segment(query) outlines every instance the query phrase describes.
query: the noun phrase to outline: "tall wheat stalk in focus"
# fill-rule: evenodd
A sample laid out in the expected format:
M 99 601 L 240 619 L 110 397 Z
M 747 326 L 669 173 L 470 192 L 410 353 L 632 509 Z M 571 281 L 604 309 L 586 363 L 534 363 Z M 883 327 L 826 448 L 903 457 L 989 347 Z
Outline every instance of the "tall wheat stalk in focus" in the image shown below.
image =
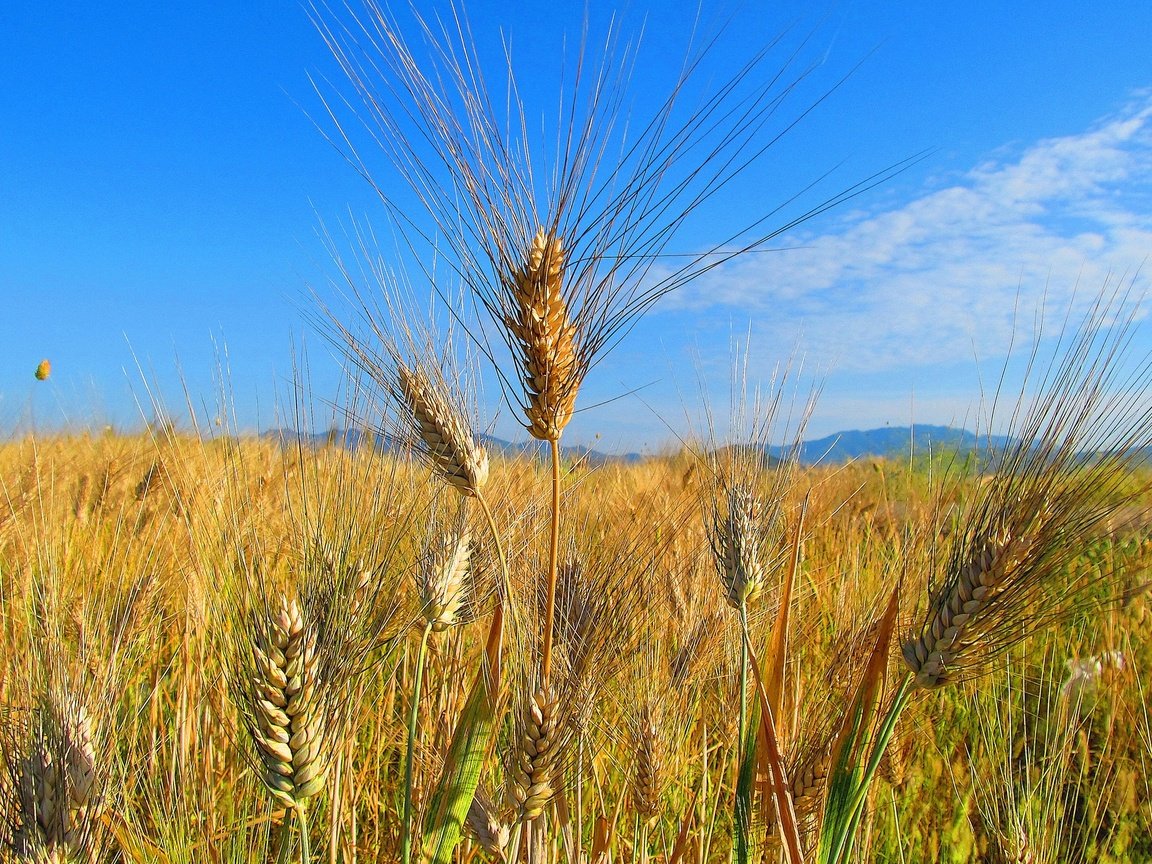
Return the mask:
M 622 47 L 619 27 L 612 25 L 599 46 L 584 32 L 573 61 L 560 71 L 569 81 L 541 113 L 548 134 L 538 134 L 534 106 L 522 94 L 511 54 L 493 88 L 463 9 L 450 3 L 442 16 L 426 17 L 410 8 L 410 37 L 385 5 L 367 0 L 359 13 L 336 14 L 322 5 L 315 11 L 316 24 L 353 87 L 354 97 L 328 97 L 324 103 L 337 132 L 329 137 L 376 190 L 398 230 L 443 298 L 452 296 L 428 265 L 434 254 L 486 315 L 486 323 L 470 320 L 467 308 L 457 312 L 500 377 L 502 388 L 530 435 L 548 445 L 552 466 L 550 536 L 540 667 L 544 682 L 550 674 L 561 514 L 561 438 L 576 409 L 577 395 L 589 371 L 659 298 L 744 251 L 762 246 L 778 233 L 881 181 L 880 174 L 840 193 L 784 224 L 765 228 L 773 212 L 758 216 L 750 225 L 724 226 L 722 240 L 702 250 L 664 257 L 692 216 L 767 153 L 772 145 L 814 106 L 790 101 L 810 70 L 771 41 L 726 77 L 703 86 L 719 37 L 703 37 L 689 47 L 662 100 L 646 114 L 629 103 L 629 85 L 639 62 L 634 46 Z M 428 216 L 414 214 L 384 180 L 384 170 L 398 175 Z M 376 172 L 376 154 L 355 145 L 356 123 L 383 152 L 383 170 Z M 503 341 L 512 364 L 509 372 L 492 347 Z M 492 97 L 506 91 L 504 105 Z

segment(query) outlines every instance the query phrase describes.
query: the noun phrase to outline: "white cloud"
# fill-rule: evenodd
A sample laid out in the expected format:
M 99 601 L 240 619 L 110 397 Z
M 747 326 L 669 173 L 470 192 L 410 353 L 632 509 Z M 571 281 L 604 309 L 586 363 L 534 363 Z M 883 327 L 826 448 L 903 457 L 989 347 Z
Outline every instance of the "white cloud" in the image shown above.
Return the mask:
M 1048 309 L 1064 311 L 1075 293 L 1085 305 L 1108 280 L 1133 275 L 1152 253 L 1152 97 L 1146 94 L 1122 113 L 1081 134 L 1045 140 L 1021 150 L 1000 153 L 964 173 L 957 181 L 889 210 L 846 213 L 831 232 L 798 231 L 788 235 L 789 251 L 751 255 L 711 273 L 668 298 L 662 310 L 729 317 L 738 309 L 755 320 L 756 342 L 794 347 L 800 331 L 808 361 L 846 371 L 896 370 L 930 364 L 1000 356 L 1011 338 L 1014 308 L 1019 307 L 1026 323 L 1045 295 Z

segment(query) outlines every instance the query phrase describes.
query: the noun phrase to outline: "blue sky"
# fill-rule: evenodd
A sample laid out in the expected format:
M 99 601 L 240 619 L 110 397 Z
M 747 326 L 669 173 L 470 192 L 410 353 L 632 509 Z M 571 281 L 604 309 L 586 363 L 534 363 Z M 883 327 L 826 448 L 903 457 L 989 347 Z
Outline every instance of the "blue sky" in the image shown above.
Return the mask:
M 915 153 L 928 155 L 895 179 L 783 236 L 772 250 L 736 261 L 664 300 L 589 378 L 581 402 L 605 404 L 577 415 L 568 437 L 614 450 L 659 447 L 697 418 L 698 379 L 724 414 L 734 344 L 750 333 L 749 378 L 767 381 L 788 358 L 824 383 L 810 433 L 915 422 L 966 424 L 978 391 L 978 366 L 997 369 L 1011 337 L 1013 307 L 1062 309 L 1078 286 L 1082 303 L 1109 279 L 1137 277 L 1152 248 L 1152 6 L 1118 1 L 1093 12 L 1078 3 L 903 4 L 868 2 L 735 4 L 719 58 L 740 58 L 790 26 L 783 50 L 807 36 L 801 62 L 815 67 L 794 103 L 798 110 L 853 72 L 679 242 L 707 242 L 729 222 L 748 223 L 834 169 L 795 212 Z M 350 93 L 302 5 L 264 0 L 186 6 L 138 2 L 9 2 L 0 6 L 0 81 L 0 430 L 134 426 L 152 415 L 151 396 L 176 410 L 186 396 L 211 417 L 223 376 L 241 428 L 276 426 L 299 346 L 308 345 L 311 385 L 318 404 L 339 397 L 340 367 L 308 321 L 311 290 L 326 296 L 333 269 L 318 227 L 366 219 L 385 233 L 382 207 L 309 119 L 327 127 L 310 76 Z M 512 17 L 501 2 L 469 4 L 473 32 L 486 58 L 496 56 L 501 32 L 508 34 L 514 61 L 545 94 L 558 73 L 560 39 L 579 32 L 581 6 L 557 13 L 552 2 L 523 2 Z M 657 105 L 667 59 L 682 50 L 694 3 L 636 3 L 621 12 L 623 33 L 644 32 L 632 102 Z M 514 418 L 490 383 L 485 411 L 499 434 L 514 435 Z M 591 27 L 602 27 L 614 6 L 592 2 Z M 32 377 L 42 357 L 54 364 L 48 382 Z

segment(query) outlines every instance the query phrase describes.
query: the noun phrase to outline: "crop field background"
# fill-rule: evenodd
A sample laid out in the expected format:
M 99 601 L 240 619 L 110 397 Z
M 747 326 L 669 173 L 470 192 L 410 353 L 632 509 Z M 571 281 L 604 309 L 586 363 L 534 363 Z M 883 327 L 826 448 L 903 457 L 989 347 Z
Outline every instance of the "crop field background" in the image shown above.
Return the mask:
M 336 646 L 313 685 L 340 689 L 326 706 L 323 791 L 308 799 L 313 860 L 395 861 L 400 853 L 407 727 L 422 636 L 431 613 L 446 623 L 427 637 L 411 784 L 416 825 L 426 818 L 490 628 L 498 565 L 481 521 L 418 464 L 362 448 L 164 435 L 30 438 L 0 448 L 5 497 L 0 526 L 4 628 L 0 695 L 6 708 L 5 782 L 10 849 L 53 834 L 54 825 L 27 826 L 26 785 L 58 765 L 63 847 L 135 861 L 264 861 L 278 856 L 293 807 L 264 788 L 268 767 L 245 724 L 246 686 L 257 620 L 278 615 L 282 596 L 298 602 L 306 626 Z M 535 824 L 546 827 L 542 860 L 654 860 L 725 861 L 732 855 L 739 748 L 740 614 L 727 603 L 706 534 L 712 491 L 706 462 L 688 453 L 635 465 L 562 466 L 566 492 L 557 615 L 557 723 L 567 726 L 543 781 L 551 793 Z M 917 694 L 901 717 L 867 794 L 857 848 L 862 861 L 1138 861 L 1151 856 L 1150 725 L 1146 712 L 1150 625 L 1146 579 L 1152 544 L 1141 508 L 1091 528 L 1063 565 L 1098 584 L 1101 602 L 1052 630 L 1022 624 L 1017 644 L 977 680 Z M 793 785 L 808 777 L 794 804 L 807 843 L 826 794 L 812 775 L 835 739 L 874 645 L 876 624 L 895 581 L 902 580 L 899 637 L 911 632 L 914 605 L 940 541 L 981 483 L 971 477 L 940 491 L 938 463 L 891 460 L 796 471 L 781 490 L 778 466 L 757 468 L 740 455 L 753 493 L 778 496 L 781 531 L 766 552 L 766 583 L 746 604 L 751 644 L 765 657 L 776 619 L 787 551 L 806 500 L 778 727 Z M 530 693 L 540 608 L 538 576 L 548 549 L 537 517 L 548 509 L 546 465 L 522 458 L 491 463 L 492 507 L 513 576 L 515 624 L 505 629 L 503 711 L 478 783 L 486 809 L 470 811 L 460 860 L 502 858 L 526 821 L 517 812 L 518 713 Z M 436 544 L 463 531 L 475 538 L 453 611 L 432 613 L 418 583 L 428 566 L 446 566 Z M 757 778 L 749 838 L 756 857 L 776 855 L 765 778 Z M 891 652 L 889 675 L 901 674 L 901 660 Z M 36 786 L 43 809 L 52 791 Z

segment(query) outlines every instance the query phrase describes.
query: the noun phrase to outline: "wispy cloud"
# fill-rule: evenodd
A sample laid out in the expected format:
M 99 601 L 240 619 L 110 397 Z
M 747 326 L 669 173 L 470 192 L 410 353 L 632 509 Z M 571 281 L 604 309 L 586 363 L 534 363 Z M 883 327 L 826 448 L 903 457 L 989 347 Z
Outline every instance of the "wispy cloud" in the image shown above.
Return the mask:
M 975 352 L 986 359 L 1002 354 L 1011 339 L 1016 305 L 1028 316 L 1046 295 L 1048 308 L 1064 311 L 1075 291 L 1087 304 L 1107 279 L 1133 275 L 1152 252 L 1152 94 L 1145 93 L 1118 115 L 1105 119 L 1088 131 L 998 153 L 949 182 L 895 208 L 844 213 L 831 230 L 789 234 L 790 251 L 750 256 L 717 271 L 670 298 L 664 309 L 711 317 L 745 313 L 754 319 L 755 341 L 792 347 L 802 331 L 802 349 L 810 361 L 845 371 L 883 371 L 970 360 Z

